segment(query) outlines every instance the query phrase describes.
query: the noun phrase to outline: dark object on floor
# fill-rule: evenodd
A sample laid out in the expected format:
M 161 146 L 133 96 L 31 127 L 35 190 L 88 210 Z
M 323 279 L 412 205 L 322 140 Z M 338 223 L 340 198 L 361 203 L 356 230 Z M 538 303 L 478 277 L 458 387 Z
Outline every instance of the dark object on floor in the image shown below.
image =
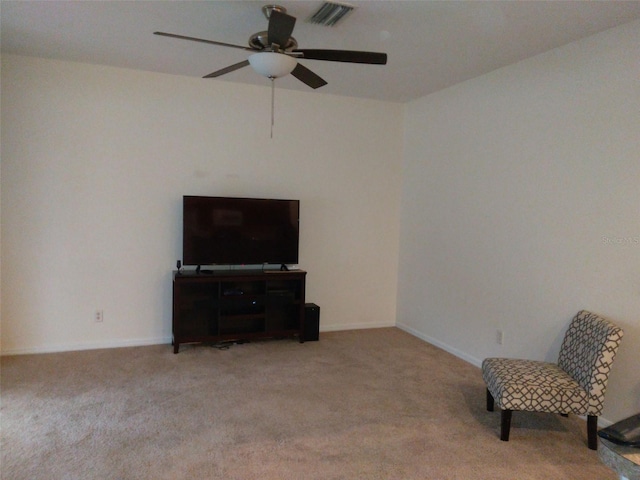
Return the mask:
M 320 307 L 313 303 L 305 303 L 305 312 L 303 333 L 304 341 L 319 341 L 319 323 Z
M 640 413 L 639 413 L 616 423 L 599 431 L 597 435 L 616 444 L 633 447 L 640 447 Z

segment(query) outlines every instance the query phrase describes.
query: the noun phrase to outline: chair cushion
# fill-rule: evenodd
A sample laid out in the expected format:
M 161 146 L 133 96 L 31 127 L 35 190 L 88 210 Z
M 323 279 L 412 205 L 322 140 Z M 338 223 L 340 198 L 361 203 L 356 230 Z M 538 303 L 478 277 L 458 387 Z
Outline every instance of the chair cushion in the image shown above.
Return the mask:
M 500 408 L 509 410 L 532 411 L 586 415 L 589 405 L 589 395 L 572 377 L 555 364 L 551 363 L 531 360 L 504 358 L 486 358 L 482 364 L 483 378 L 489 391 Z

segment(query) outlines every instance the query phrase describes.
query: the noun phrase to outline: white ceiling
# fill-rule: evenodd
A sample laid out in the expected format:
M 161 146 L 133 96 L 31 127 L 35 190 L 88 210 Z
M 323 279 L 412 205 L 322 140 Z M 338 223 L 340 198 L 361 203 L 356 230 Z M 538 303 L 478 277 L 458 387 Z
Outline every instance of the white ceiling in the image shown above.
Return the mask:
M 329 83 L 318 92 L 399 102 L 405 102 L 612 27 L 640 19 L 640 1 L 433 1 L 375 0 L 347 1 L 357 8 L 334 28 L 304 22 L 322 4 L 321 0 L 291 1 L 277 1 L 298 19 L 293 35 L 301 48 L 343 49 L 387 52 L 388 65 L 364 65 L 308 60 L 300 61 Z M 243 50 L 156 36 L 153 31 L 162 31 L 246 46 L 250 34 L 267 29 L 267 21 L 260 8 L 269 1 L 144 1 L 140 0 L 122 1 L 20 1 L 2 0 L 0 6 L 1 52 L 67 60 L 197 77 L 244 60 L 249 53 Z M 202 79 L 203 82 L 227 81 L 266 85 L 270 82 L 247 67 L 216 79 Z M 310 91 L 308 87 L 289 75 L 276 81 L 276 87 Z

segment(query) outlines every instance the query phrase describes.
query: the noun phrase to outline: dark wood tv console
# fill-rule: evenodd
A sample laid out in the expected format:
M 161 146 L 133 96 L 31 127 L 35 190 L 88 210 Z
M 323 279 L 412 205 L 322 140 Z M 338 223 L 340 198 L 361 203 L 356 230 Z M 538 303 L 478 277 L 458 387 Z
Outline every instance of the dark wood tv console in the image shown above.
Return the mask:
M 297 337 L 304 342 L 305 286 L 306 272 L 301 270 L 283 271 L 215 270 L 211 273 L 197 273 L 193 271 L 173 272 L 173 341 L 174 353 L 178 353 L 180 344 L 204 342 L 211 343 L 227 341 L 274 337 Z

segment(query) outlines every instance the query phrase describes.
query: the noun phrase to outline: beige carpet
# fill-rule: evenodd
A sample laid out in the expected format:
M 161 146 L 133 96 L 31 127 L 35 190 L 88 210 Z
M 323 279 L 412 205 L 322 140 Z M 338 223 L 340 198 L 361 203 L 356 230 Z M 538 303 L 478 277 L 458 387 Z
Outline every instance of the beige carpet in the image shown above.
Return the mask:
M 173 479 L 612 479 L 616 478 L 586 446 L 585 421 L 553 415 L 514 413 L 510 443 L 499 441 L 499 413 L 485 411 L 485 392 L 479 369 L 396 328 L 323 333 L 319 341 L 302 344 L 289 340 L 254 342 L 221 350 L 207 346 L 184 346 L 176 356 L 168 345 L 2 358 L 1 399 L 2 479 Z

